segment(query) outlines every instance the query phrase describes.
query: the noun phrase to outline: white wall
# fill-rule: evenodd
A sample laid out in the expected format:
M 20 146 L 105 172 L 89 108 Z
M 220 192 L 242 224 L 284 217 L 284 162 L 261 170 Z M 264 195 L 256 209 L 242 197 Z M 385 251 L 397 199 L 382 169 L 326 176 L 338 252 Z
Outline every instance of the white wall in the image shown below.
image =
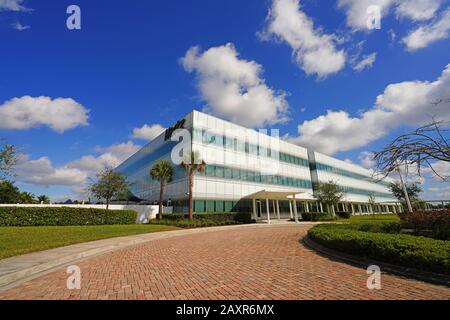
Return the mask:
M 133 210 L 137 212 L 137 217 L 136 224 L 143 224 L 147 223 L 150 219 L 154 219 L 157 215 L 159 210 L 159 206 L 155 205 L 150 205 L 146 206 L 140 205 L 110 205 L 109 208 L 111 210 Z M 80 205 L 50 204 L 0 204 L 0 207 L 57 207 L 80 208 L 106 209 L 106 205 L 86 205 L 78 204 Z M 163 210 L 164 213 L 172 213 L 173 207 L 164 207 Z

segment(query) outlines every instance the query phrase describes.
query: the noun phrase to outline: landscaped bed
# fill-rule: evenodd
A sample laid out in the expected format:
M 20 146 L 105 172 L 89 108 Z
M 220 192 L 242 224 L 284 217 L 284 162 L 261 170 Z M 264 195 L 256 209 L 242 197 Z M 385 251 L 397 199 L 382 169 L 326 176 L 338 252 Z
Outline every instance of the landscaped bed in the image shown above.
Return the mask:
M 150 220 L 149 224 L 164 225 L 169 225 L 178 227 L 183 228 L 198 228 L 205 227 L 222 226 L 229 225 L 248 224 L 256 222 L 251 218 L 251 214 L 243 213 L 204 213 L 200 214 L 193 214 L 193 221 L 189 220 L 187 216 L 182 214 L 164 214 L 162 220 L 156 219 Z
M 441 240 L 432 238 L 401 233 L 403 225 L 399 218 L 394 216 L 384 216 L 379 216 L 351 217 L 350 223 L 336 224 L 325 224 L 316 226 L 308 232 L 310 238 L 314 241 L 326 247 L 343 252 L 390 263 L 423 270 L 441 273 L 450 274 L 450 241 Z
M 178 228 L 173 226 L 151 225 L 104 225 L 102 226 L 51 226 L 29 227 L 0 227 L 0 259 L 22 254 L 75 244 L 90 241 L 138 234 L 158 232 L 163 231 L 178 230 Z

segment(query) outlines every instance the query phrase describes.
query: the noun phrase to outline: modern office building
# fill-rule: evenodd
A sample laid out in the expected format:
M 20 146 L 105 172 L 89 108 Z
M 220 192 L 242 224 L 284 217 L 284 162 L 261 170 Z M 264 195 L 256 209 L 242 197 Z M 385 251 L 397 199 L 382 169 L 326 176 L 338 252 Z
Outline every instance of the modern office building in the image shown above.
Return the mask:
M 378 181 L 372 178 L 370 171 L 363 168 L 284 141 L 272 132 L 257 131 L 249 129 L 198 111 L 193 111 L 159 136 L 119 166 L 117 170 L 127 176 L 131 183 L 131 191 L 137 198 L 151 202 L 159 199 L 159 182 L 152 180 L 149 174 L 151 166 L 158 160 L 167 160 L 174 163 L 175 173 L 172 182 L 165 187 L 165 200 L 171 199 L 175 212 L 187 212 L 188 180 L 187 173 L 178 164 L 182 154 L 180 146 L 184 144 L 186 152 L 190 149 L 197 153 L 206 164 L 205 172 L 195 174 L 193 195 L 195 212 L 249 212 L 257 219 L 278 218 L 291 217 L 302 212 L 320 212 L 326 209 L 315 199 L 314 194 L 319 184 L 333 181 L 337 183 L 345 193 L 344 199 L 334 211 L 350 211 L 355 213 L 384 212 L 394 212 L 400 209 L 387 187 L 387 181 Z M 369 197 L 375 199 L 376 205 L 369 206 Z

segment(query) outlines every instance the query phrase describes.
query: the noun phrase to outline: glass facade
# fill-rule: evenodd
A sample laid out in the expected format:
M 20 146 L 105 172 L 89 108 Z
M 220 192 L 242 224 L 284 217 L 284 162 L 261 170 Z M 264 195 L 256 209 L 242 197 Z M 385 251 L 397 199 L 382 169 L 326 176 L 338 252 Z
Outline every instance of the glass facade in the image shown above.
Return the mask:
M 389 184 L 389 183 L 382 181 L 377 180 L 371 177 L 352 172 L 320 163 L 316 163 L 315 165 L 311 163 L 311 170 L 317 170 L 332 173 L 338 175 L 347 177 L 359 180 L 361 180 L 386 186 L 390 185 Z
M 276 175 L 264 175 L 259 172 L 241 169 L 237 168 L 233 168 L 216 165 L 207 165 L 204 173 L 198 175 L 205 175 L 208 177 L 220 178 L 224 179 L 250 182 L 257 183 L 268 184 L 293 187 L 307 189 L 311 189 L 312 185 L 311 181 L 289 177 L 282 176 Z
M 279 161 L 304 167 L 309 167 L 309 163 L 307 159 L 300 158 L 300 157 L 276 151 L 266 146 L 255 145 L 238 139 L 211 133 L 206 130 L 198 129 L 193 129 L 193 141 L 208 145 L 213 145 L 217 147 L 221 147 L 243 153 L 250 154 L 257 156 L 267 157 L 273 159 L 278 159 Z

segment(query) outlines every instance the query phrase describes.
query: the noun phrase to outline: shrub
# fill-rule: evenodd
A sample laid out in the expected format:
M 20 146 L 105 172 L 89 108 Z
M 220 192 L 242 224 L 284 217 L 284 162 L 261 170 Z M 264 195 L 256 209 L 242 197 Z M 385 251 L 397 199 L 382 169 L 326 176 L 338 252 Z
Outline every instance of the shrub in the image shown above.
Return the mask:
M 347 253 L 359 255 L 369 258 L 429 271 L 445 273 L 450 275 L 450 242 L 423 237 L 401 234 L 392 234 L 368 232 L 355 230 L 355 225 L 346 225 L 348 224 L 334 225 L 327 224 L 316 226 L 307 232 L 311 239 L 324 246 Z
M 350 219 L 352 217 L 352 213 L 350 212 L 336 212 L 336 215 L 341 218 L 344 219 Z
M 202 221 L 229 222 L 245 223 L 244 224 L 255 222 L 253 221 L 250 213 L 199 213 L 193 215 L 194 220 L 198 221 Z M 169 220 L 183 220 L 188 218 L 188 215 L 178 214 L 164 214 L 162 219 Z
M 384 233 L 390 233 L 394 234 L 396 233 L 400 233 L 402 226 L 400 222 L 384 222 L 380 221 L 382 222 L 359 222 L 351 224 L 350 227 L 352 227 L 356 230 L 367 232 Z
M 413 229 L 415 234 L 423 234 L 429 232 L 432 237 L 439 239 L 446 240 L 450 240 L 450 211 L 444 210 L 446 211 L 418 211 L 411 213 L 403 213 L 399 215 L 401 219 L 404 228 Z
M 129 210 L 117 211 L 100 209 L 84 208 L 50 207 L 0 207 L 0 226 L 66 226 L 89 225 L 102 225 L 125 224 L 134 224 L 136 220 L 137 214 L 135 211 Z
M 336 219 L 331 214 L 327 213 L 320 213 L 314 212 L 311 212 L 307 213 L 302 213 L 302 221 L 315 221 L 313 222 L 322 221 L 333 221 Z

